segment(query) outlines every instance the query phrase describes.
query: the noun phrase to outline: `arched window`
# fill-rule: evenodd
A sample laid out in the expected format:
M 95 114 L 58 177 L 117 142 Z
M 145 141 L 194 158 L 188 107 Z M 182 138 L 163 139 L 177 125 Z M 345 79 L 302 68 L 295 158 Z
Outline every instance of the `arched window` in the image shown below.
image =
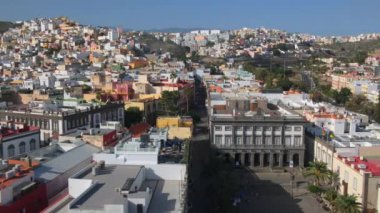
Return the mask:
M 15 149 L 14 145 L 9 145 L 7 149 L 8 153 L 8 157 L 10 158 L 15 156 Z
M 19 153 L 21 154 L 25 153 L 26 149 L 26 147 L 25 142 L 21 142 L 19 145 Z
M 35 139 L 31 139 L 30 144 L 30 151 L 32 151 L 36 149 L 36 140 Z

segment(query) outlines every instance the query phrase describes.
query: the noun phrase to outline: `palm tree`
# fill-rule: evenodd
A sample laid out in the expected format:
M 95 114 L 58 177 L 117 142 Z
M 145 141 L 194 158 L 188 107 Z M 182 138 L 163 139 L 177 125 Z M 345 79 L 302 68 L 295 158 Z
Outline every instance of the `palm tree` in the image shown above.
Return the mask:
M 190 112 L 189 111 L 189 99 L 193 92 L 192 88 L 188 87 L 184 88 L 183 96 L 184 95 L 186 99 L 186 113 Z
M 335 190 L 331 188 L 327 190 L 323 193 L 323 197 L 328 203 L 329 207 L 333 213 L 334 211 L 335 213 L 335 203 L 338 196 L 338 192 Z
M 314 184 L 317 186 L 321 186 L 321 181 L 327 180 L 328 178 L 328 173 L 327 164 L 322 162 L 316 161 L 314 162 L 310 162 L 308 168 L 307 166 L 305 173 L 304 171 L 304 176 L 308 177 L 312 177 L 314 180 Z
M 337 190 L 338 190 L 340 185 L 340 181 L 339 174 L 338 174 L 334 172 L 329 170 L 328 173 L 328 183 L 332 189 Z
M 357 197 L 354 195 L 349 195 L 345 196 L 341 195 L 337 197 L 335 201 L 335 205 L 337 212 L 342 213 L 357 213 L 361 212 L 361 203 L 357 202 L 356 199 Z
M 173 72 L 170 73 L 170 79 L 173 81 L 176 77 L 177 79 L 177 73 Z

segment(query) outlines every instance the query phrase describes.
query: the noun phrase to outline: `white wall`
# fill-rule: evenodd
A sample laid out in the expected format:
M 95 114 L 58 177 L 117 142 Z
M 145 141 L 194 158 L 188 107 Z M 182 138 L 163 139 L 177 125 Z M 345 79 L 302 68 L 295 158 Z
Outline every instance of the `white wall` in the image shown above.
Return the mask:
M 123 205 L 104 205 L 104 212 L 109 213 L 123 213 L 128 212 L 128 205 L 127 203 Z
M 30 142 L 33 138 L 34 139 L 36 143 L 35 150 L 38 150 L 40 147 L 40 136 L 39 132 L 34 133 L 36 134 L 31 134 L 24 137 L 19 138 L 15 137 L 15 139 L 9 140 L 8 140 L 2 144 L 3 148 L 3 159 L 8 159 L 9 157 L 8 148 L 11 144 L 12 145 L 15 147 L 15 156 L 26 153 L 29 153 L 30 151 Z M 25 151 L 24 153 L 20 153 L 19 146 L 21 142 L 25 142 Z
M 186 165 L 180 164 L 160 164 L 156 165 L 145 165 L 146 169 L 146 179 L 167 180 L 184 180 L 184 179 L 186 172 Z
M 131 191 L 134 191 L 135 187 L 138 191 L 139 190 L 143 182 L 145 181 L 146 177 L 146 173 L 144 168 L 142 168 L 138 174 L 130 188 Z
M 153 165 L 158 163 L 158 160 L 157 153 L 149 154 L 145 153 L 141 154 L 142 153 L 136 154 L 131 154 L 121 155 L 119 152 L 118 156 L 114 154 L 104 153 L 94 153 L 93 156 L 93 160 L 96 161 L 104 160 L 106 164 L 127 165 L 149 165 L 153 164 Z
M 13 189 L 18 186 L 26 183 L 31 182 L 31 178 L 34 176 L 30 173 L 29 174 L 21 178 L 16 179 L 14 183 L 11 185 L 5 188 L 2 188 L 0 191 L 0 204 L 3 205 L 10 203 L 13 201 L 14 193 Z
M 88 189 L 90 188 L 93 183 L 94 182 L 90 179 L 79 179 L 71 178 L 68 180 L 69 188 L 69 195 L 73 197 L 73 198 L 77 198 Z

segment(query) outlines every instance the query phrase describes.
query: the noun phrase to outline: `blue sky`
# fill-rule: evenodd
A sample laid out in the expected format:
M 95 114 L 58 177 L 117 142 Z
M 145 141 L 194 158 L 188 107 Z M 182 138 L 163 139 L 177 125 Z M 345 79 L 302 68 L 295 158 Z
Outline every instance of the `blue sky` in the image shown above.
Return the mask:
M 304 32 L 322 35 L 353 35 L 361 33 L 380 32 L 380 0 L 265 0 L 258 1 L 252 0 L 124 0 L 2 0 L 0 10 L 0 20 L 7 20 L 11 21 L 31 19 L 37 17 L 54 17 L 64 15 L 84 24 L 108 26 L 117 26 L 134 29 L 159 29 L 172 27 L 189 28 L 212 28 L 231 29 L 245 27 L 263 27 L 283 29 L 292 32 Z

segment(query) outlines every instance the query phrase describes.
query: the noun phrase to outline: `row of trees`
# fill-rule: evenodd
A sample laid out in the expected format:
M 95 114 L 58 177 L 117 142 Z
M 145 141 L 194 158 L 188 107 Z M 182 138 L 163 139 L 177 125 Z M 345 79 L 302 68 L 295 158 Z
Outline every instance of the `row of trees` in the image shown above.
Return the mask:
M 270 69 L 261 67 L 255 67 L 252 63 L 246 62 L 243 67 L 246 71 L 250 72 L 255 75 L 255 78 L 264 82 L 265 84 L 266 89 L 280 88 L 287 91 L 291 88 L 299 89 L 305 91 L 307 90 L 307 86 L 302 82 L 293 82 L 288 78 L 294 75 L 295 74 L 291 71 L 293 70 L 285 69 L 284 71 L 284 67 L 274 66 Z
M 304 176 L 312 178 L 313 182 L 308 188 L 310 192 L 314 193 L 319 201 L 324 201 L 329 208 L 333 212 L 342 213 L 346 213 L 348 212 L 353 213 L 357 213 L 361 212 L 361 204 L 357 201 L 357 197 L 354 195 L 340 195 L 338 192 L 340 184 L 339 183 L 339 175 L 333 172 L 327 168 L 327 164 L 322 162 L 317 161 L 315 162 L 310 162 L 304 173 Z
M 380 103 L 376 104 L 368 100 L 365 96 L 361 94 L 357 95 L 351 93 L 351 91 L 347 88 L 342 88 L 339 92 L 328 87 L 324 87 L 320 86 L 317 90 L 310 92 L 310 98 L 315 102 L 319 102 L 323 101 L 332 102 L 339 105 L 343 106 L 348 110 L 367 115 L 370 117 L 368 118 L 375 120 L 376 122 L 380 122 Z M 380 101 L 380 96 L 379 99 Z

